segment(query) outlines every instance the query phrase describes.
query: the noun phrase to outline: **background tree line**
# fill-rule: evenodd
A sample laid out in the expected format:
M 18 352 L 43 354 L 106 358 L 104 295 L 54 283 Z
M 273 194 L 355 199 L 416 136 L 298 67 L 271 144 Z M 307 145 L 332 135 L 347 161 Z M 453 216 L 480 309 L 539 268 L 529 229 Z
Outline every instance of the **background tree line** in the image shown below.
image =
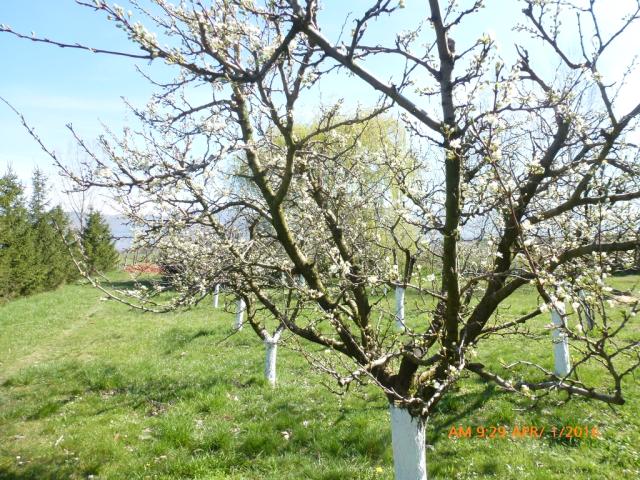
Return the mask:
M 31 194 L 27 196 L 25 189 L 16 174 L 9 170 L 0 178 L 0 302 L 14 298 L 52 289 L 79 278 L 80 273 L 73 260 L 74 256 L 86 270 L 92 272 L 111 270 L 116 266 L 119 258 L 107 223 L 99 212 L 91 210 L 79 230 L 74 228 L 68 215 L 60 205 L 50 206 L 46 176 L 39 169 L 33 172 Z

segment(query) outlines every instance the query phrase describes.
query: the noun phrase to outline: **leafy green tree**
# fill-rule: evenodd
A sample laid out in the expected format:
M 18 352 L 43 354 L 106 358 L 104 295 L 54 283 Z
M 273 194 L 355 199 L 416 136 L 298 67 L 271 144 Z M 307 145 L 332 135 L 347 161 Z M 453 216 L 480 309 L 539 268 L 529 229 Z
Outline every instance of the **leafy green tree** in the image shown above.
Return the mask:
M 119 257 L 118 253 L 114 245 L 114 241 L 108 225 L 102 215 L 98 211 L 92 210 L 89 214 L 84 228 L 81 237 L 82 246 L 86 257 L 86 263 L 87 273 L 92 274 L 109 271 L 116 267 Z

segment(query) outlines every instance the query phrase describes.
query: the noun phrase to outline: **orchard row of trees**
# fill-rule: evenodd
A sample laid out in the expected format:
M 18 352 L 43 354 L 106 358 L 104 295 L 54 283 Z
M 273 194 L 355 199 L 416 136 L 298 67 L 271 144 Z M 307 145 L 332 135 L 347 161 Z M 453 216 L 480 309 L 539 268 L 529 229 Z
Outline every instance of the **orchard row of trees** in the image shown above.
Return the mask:
M 118 254 L 114 247 L 109 228 L 98 211 L 91 211 L 79 232 L 74 229 L 67 214 L 59 205 L 51 207 L 47 192 L 47 179 L 41 171 L 34 170 L 31 194 L 27 197 L 24 187 L 15 173 L 9 170 L 0 179 L 0 302 L 13 298 L 52 289 L 78 278 L 80 273 L 74 262 L 73 257 L 90 272 L 111 270 L 117 264 Z
M 372 382 L 389 401 L 396 480 L 426 480 L 425 429 L 428 419 L 461 378 L 471 374 L 512 394 L 538 399 L 559 394 L 623 405 L 623 386 L 640 366 L 640 343 L 632 328 L 638 304 L 613 317 L 607 307 L 607 278 L 618 262 L 629 266 L 640 243 L 640 147 L 632 140 L 640 125 L 640 105 L 630 93 L 637 70 L 630 39 L 640 20 L 640 2 L 628 2 L 609 17 L 612 1 L 522 0 L 520 17 L 494 25 L 515 40 L 511 54 L 499 49 L 492 35 L 475 31 L 482 21 L 483 0 L 408 2 L 392 0 L 357 1 L 349 13 L 316 0 L 224 1 L 131 1 L 132 11 L 104 0 L 78 3 L 103 15 L 128 37 L 135 49 L 123 51 L 27 35 L 0 25 L 0 32 L 37 42 L 165 64 L 175 72 L 174 80 L 148 78 L 156 91 L 146 107 L 133 110 L 141 128 L 102 135 L 93 149 L 70 127 L 88 159 L 78 168 L 71 168 L 29 130 L 78 190 L 101 189 L 121 204 L 125 215 L 138 227 L 137 242 L 185 265 L 173 308 L 201 300 L 220 282 L 240 298 L 248 323 L 270 348 L 283 331 L 317 369 L 334 378 L 341 389 Z M 553 372 L 526 354 L 518 341 L 549 342 L 536 319 L 554 311 L 556 333 L 571 347 L 572 365 L 565 373 Z M 422 304 L 419 316 L 397 329 L 395 312 L 374 293 L 388 285 L 416 290 Z M 407 156 L 391 147 L 399 142 L 377 142 L 380 148 L 368 148 L 363 135 L 376 131 L 383 114 L 397 117 L 407 138 Z M 341 100 L 319 106 L 325 92 L 339 93 L 339 82 L 353 82 L 372 93 L 367 108 L 346 111 Z M 517 353 L 519 362 L 493 368 L 487 339 Z M 522 313 L 512 308 L 511 296 L 527 287 L 535 289 L 539 304 Z M 160 309 L 158 291 L 127 292 L 141 308 Z M 582 300 L 591 304 L 596 326 L 587 333 L 575 319 Z M 611 70 L 621 49 L 630 57 L 627 64 Z M 310 105 L 317 106 L 317 121 L 311 125 L 304 119 Z M 233 188 L 239 172 L 245 182 L 243 188 Z M 191 93 L 208 88 L 207 98 Z M 332 25 L 346 26 L 334 33 Z

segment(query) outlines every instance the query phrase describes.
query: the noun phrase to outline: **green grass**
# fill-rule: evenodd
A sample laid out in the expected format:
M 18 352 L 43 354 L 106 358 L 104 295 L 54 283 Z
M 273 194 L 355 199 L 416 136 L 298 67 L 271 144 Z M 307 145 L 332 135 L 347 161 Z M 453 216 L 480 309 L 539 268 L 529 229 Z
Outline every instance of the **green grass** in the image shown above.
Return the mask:
M 102 301 L 100 293 L 85 285 L 72 285 L 0 306 L 0 479 L 9 479 L 265 479 L 391 479 L 393 475 L 387 405 L 381 393 L 372 386 L 339 398 L 321 384 L 330 380 L 311 372 L 305 360 L 293 351 L 281 347 L 278 360 L 279 387 L 272 389 L 262 381 L 263 348 L 249 328 L 229 337 L 233 315 L 203 304 L 187 312 L 158 315 L 143 314 L 111 301 Z M 640 388 L 633 378 L 626 381 L 626 405 L 613 409 L 601 403 L 578 400 L 560 405 L 563 396 L 550 396 L 533 408 L 527 399 L 511 396 L 468 375 L 441 404 L 428 426 L 428 462 L 430 478 L 496 478 L 500 479 L 633 478 L 640 476 Z M 602 433 L 601 439 L 562 442 L 551 439 L 448 439 L 450 426 L 531 425 L 548 427 L 569 424 L 598 426 Z M 480 360 L 491 365 L 517 358 L 523 353 L 551 366 L 550 346 L 507 339 L 490 341 L 480 349 Z M 525 290 L 511 301 L 513 316 L 538 303 L 535 294 Z M 635 288 L 639 277 L 616 278 L 618 288 Z M 549 320 L 539 322 L 537 334 L 549 337 L 541 325 Z M 409 312 L 415 298 L 408 297 Z

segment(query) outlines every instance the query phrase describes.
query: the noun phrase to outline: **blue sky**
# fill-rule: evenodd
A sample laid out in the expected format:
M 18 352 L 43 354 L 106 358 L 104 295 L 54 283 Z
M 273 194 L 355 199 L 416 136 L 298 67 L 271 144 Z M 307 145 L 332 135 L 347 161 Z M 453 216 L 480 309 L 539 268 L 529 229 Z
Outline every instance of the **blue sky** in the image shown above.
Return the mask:
M 124 95 L 133 100 L 143 101 L 149 94 L 149 86 L 135 73 L 134 62 L 120 58 L 94 55 L 83 52 L 40 45 L 2 35 L 0 39 L 0 56 L 3 60 L 3 73 L 0 82 L 0 94 L 20 110 L 35 127 L 44 140 L 58 152 L 71 154 L 74 150 L 65 123 L 71 123 L 89 137 L 95 137 L 100 128 L 100 120 L 109 125 L 120 125 L 125 111 L 119 96 Z M 85 8 L 81 8 L 70 0 L 3 0 L 0 4 L 0 23 L 8 24 L 17 31 L 30 32 L 64 41 L 74 41 L 128 48 L 127 42 L 120 31 L 114 29 L 102 18 Z M 4 106 L 0 110 L 0 171 L 8 163 L 22 178 L 28 178 L 35 165 L 53 173 L 49 160 L 18 123 L 16 117 Z
M 131 120 L 120 98 L 124 96 L 136 105 L 144 105 L 152 91 L 151 86 L 136 72 L 134 60 L 42 45 L 0 34 L 0 56 L 3 60 L 3 70 L 0 79 L 0 94 L 22 112 L 49 146 L 70 159 L 75 155 L 75 147 L 64 124 L 71 123 L 87 139 L 95 138 L 101 131 L 101 121 L 115 130 Z M 66 42 L 78 42 L 100 48 L 133 51 L 126 37 L 101 15 L 78 5 L 72 0 L 0 0 L 0 23 L 7 24 L 19 32 L 35 34 Z M 54 177 L 55 172 L 48 158 L 31 139 L 8 108 L 0 104 L 0 173 L 9 165 L 26 181 L 37 165 Z M 453 32 L 458 45 L 471 41 L 486 31 L 493 31 L 502 46 L 502 55 L 511 56 L 514 34 L 504 26 L 510 26 L 522 7 L 520 2 L 513 0 L 487 0 L 488 7 L 478 17 L 464 25 L 464 31 Z M 392 19 L 370 27 L 371 38 L 375 40 L 389 32 L 399 31 L 409 26 L 418 18 L 424 18 L 427 9 L 425 0 L 406 0 L 407 8 Z M 343 22 L 345 13 L 351 10 L 359 12 L 371 2 L 360 0 L 348 2 L 325 0 L 326 9 L 319 22 L 325 26 L 325 34 L 334 40 Z M 357 80 L 341 77 L 341 81 L 329 81 L 323 88 L 323 98 L 330 101 L 344 95 L 352 102 L 371 102 L 371 89 Z M 620 50 L 620 58 L 612 58 L 611 64 L 616 65 L 640 44 L 638 27 L 630 40 L 634 47 Z M 368 66 L 385 79 L 391 75 L 388 64 L 375 63 Z M 614 7 L 603 10 L 604 15 L 614 15 Z M 139 66 L 148 71 L 151 67 L 145 62 L 138 62 Z M 616 0 L 616 5 L 628 4 L 630 0 Z M 127 9 L 127 1 L 119 2 Z M 350 33 L 350 23 L 345 29 Z M 603 2 L 610 6 L 613 2 Z
M 0 38 L 0 56 L 3 60 L 3 73 L 0 79 L 0 93 L 26 116 L 46 142 L 59 153 L 73 155 L 74 146 L 64 124 L 70 123 L 90 139 L 100 132 L 100 120 L 113 128 L 122 125 L 126 111 L 121 100 L 122 95 L 136 104 L 144 104 L 152 91 L 149 85 L 135 70 L 135 62 L 130 59 L 91 54 L 87 52 L 55 47 L 22 40 L 3 34 Z M 132 51 L 129 41 L 101 15 L 78 5 L 72 0 L 1 0 L 0 5 L 0 23 L 9 24 L 16 32 L 31 33 L 66 42 L 77 42 L 99 47 Z M 49 160 L 18 123 L 12 112 L 3 106 L 0 109 L 0 172 L 7 163 L 25 180 L 36 165 L 53 172 Z M 336 82 L 335 88 L 325 88 L 323 94 L 328 101 L 343 95 L 352 100 L 359 99 L 366 102 L 370 95 L 368 87 L 355 80 Z M 335 2 L 323 15 L 323 23 L 328 26 L 328 35 L 335 37 L 345 13 L 368 2 Z M 409 0 L 407 9 L 398 18 L 371 28 L 373 34 L 384 29 L 402 30 L 402 20 L 423 14 L 424 3 Z M 147 62 L 139 62 L 140 66 L 148 69 Z M 118 2 L 126 7 L 126 1 Z

